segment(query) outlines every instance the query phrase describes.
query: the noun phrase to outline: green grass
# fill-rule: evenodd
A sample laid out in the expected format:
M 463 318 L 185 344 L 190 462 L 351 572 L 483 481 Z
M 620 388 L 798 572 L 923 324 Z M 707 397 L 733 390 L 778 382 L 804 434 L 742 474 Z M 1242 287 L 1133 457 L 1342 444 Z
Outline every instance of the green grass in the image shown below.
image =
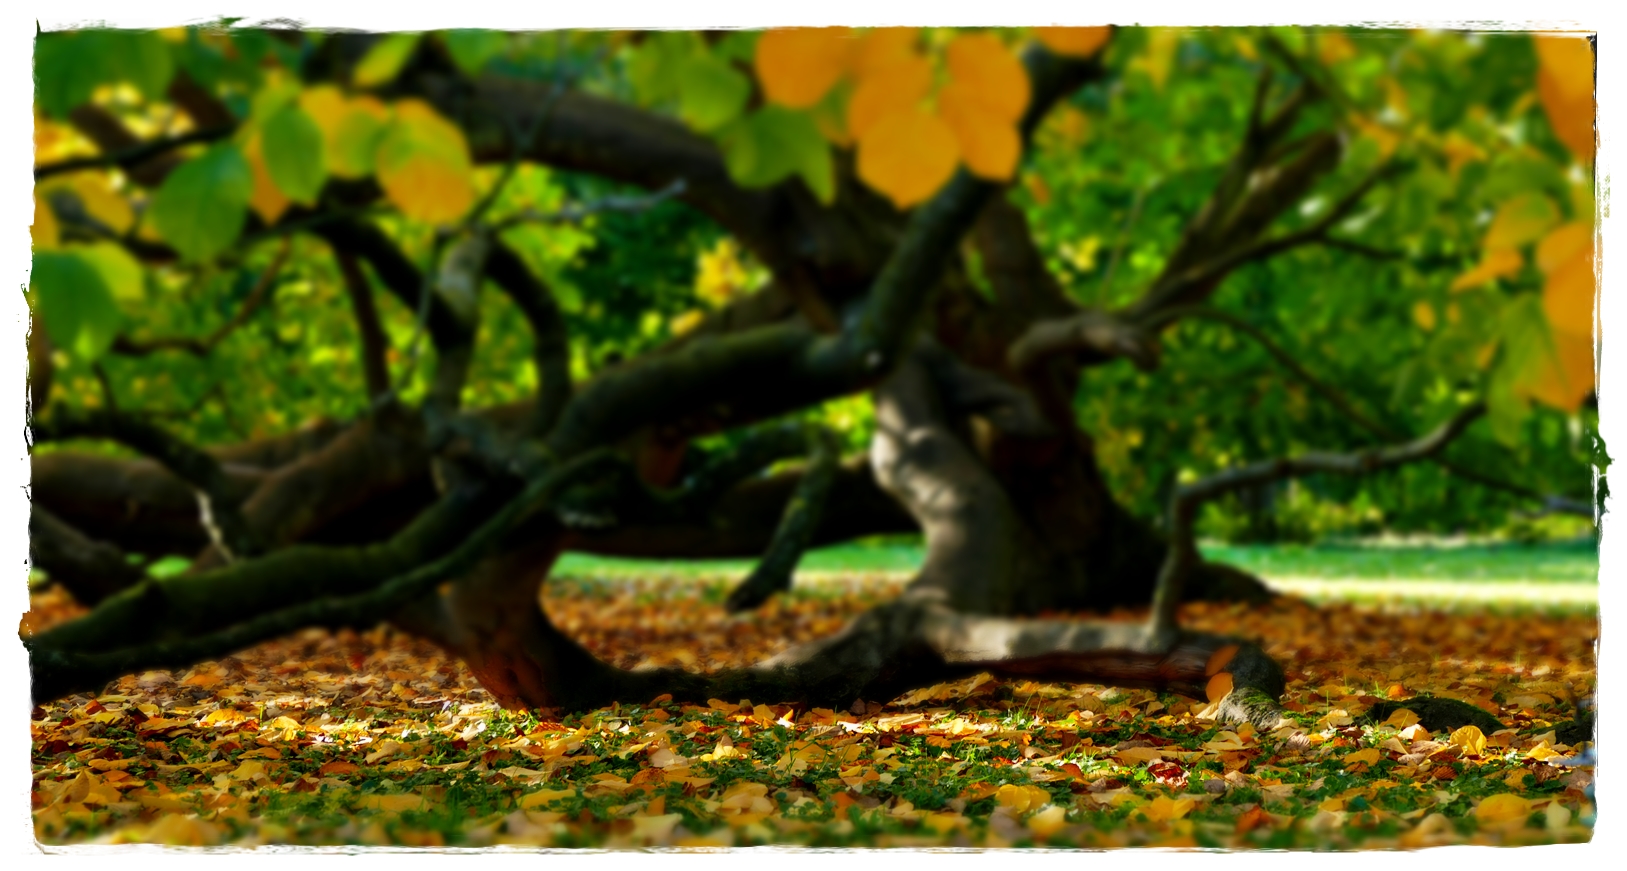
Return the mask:
M 1266 578 L 1302 578 L 1366 580 L 1501 581 L 1576 583 L 1597 582 L 1598 552 L 1592 541 L 1531 544 L 1401 545 L 1354 543 L 1242 546 L 1205 543 L 1202 549 L 1208 559 L 1227 562 Z M 799 570 L 820 573 L 907 573 L 919 568 L 923 554 L 920 543 L 901 538 L 852 543 L 810 551 Z M 572 553 L 562 559 L 555 573 L 564 576 L 744 576 L 754 564 L 751 560 L 672 561 L 619 559 Z

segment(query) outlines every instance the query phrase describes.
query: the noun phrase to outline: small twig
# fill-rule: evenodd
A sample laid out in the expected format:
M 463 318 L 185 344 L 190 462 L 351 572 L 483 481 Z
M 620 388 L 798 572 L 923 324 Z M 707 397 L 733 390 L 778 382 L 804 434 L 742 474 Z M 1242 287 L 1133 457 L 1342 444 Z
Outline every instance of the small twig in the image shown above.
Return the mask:
M 1156 181 L 1146 188 L 1138 188 L 1132 203 L 1131 209 L 1124 224 L 1117 235 L 1113 251 L 1107 268 L 1104 272 L 1098 289 L 1098 300 L 1105 302 L 1111 287 L 1111 283 L 1124 251 L 1128 245 L 1140 216 L 1146 196 L 1161 183 Z
M 180 350 L 198 357 L 206 357 L 226 338 L 249 320 L 269 299 L 277 278 L 289 255 L 290 241 L 285 237 L 280 249 L 258 280 L 233 318 L 203 338 L 185 337 L 163 337 L 141 340 L 121 335 L 115 338 L 111 351 L 126 356 L 145 356 L 161 350 Z
M 592 215 L 607 212 L 619 212 L 634 213 L 648 210 L 667 200 L 680 196 L 686 191 L 687 185 L 685 179 L 679 178 L 660 190 L 648 194 L 631 196 L 619 195 L 609 195 L 583 203 L 569 205 L 552 212 L 521 211 L 494 225 L 494 230 L 499 232 L 524 223 L 557 224 L 576 223 Z
M 98 361 L 92 364 L 92 371 L 98 383 L 104 404 L 110 412 L 117 413 L 119 409 L 118 403 L 109 378 L 102 363 Z
M 54 176 L 82 170 L 113 166 L 127 168 L 168 152 L 191 144 L 215 141 L 231 134 L 236 128 L 231 126 L 192 131 L 187 133 L 155 140 L 117 151 L 93 156 L 74 158 L 36 167 L 33 171 L 35 182 Z

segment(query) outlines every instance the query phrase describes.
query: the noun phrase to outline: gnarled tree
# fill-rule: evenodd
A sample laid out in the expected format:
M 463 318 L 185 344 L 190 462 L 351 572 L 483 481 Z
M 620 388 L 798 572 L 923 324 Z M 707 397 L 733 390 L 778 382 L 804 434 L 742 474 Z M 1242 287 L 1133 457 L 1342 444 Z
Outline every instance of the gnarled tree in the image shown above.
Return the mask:
M 34 440 L 106 439 L 138 457 L 59 448 L 33 456 L 33 561 L 93 610 L 28 640 L 36 700 L 56 698 L 141 669 L 184 666 L 307 626 L 368 626 L 387 619 L 456 653 L 503 705 L 578 708 L 663 694 L 849 704 L 975 671 L 1164 688 L 1220 701 L 1225 717 L 1273 722 L 1281 670 L 1249 642 L 1182 632 L 1174 616 L 1183 598 L 1264 600 L 1258 580 L 1196 553 L 1193 522 L 1200 503 L 1228 492 L 1310 473 L 1363 474 L 1420 459 L 1525 497 L 1549 492 L 1447 460 L 1442 450 L 1486 409 L 1465 397 L 1436 402 L 1420 420 L 1375 419 L 1255 326 L 1210 304 L 1233 274 L 1311 250 L 1356 261 L 1405 257 L 1360 236 L 1374 197 L 1423 159 L 1353 146 L 1352 134 L 1375 122 L 1303 40 L 1249 34 L 1249 89 L 1224 95 L 1228 157 L 1179 181 L 1191 202 L 1172 245 L 1128 296 L 1088 303 L 1058 273 L 1009 183 L 1048 118 L 1106 104 L 1143 48 L 1096 28 L 967 34 L 926 42 L 916 30 L 755 34 L 369 35 L 247 30 L 50 34 L 39 39 L 42 130 L 85 148 L 38 166 Z M 926 560 L 903 594 L 837 633 L 754 667 L 713 673 L 613 668 L 558 631 L 540 604 L 540 587 L 566 551 L 658 558 L 762 557 L 728 604 L 748 610 L 788 586 L 801 553 L 815 545 L 918 529 Z M 1166 338 L 1190 322 L 1219 322 L 1251 337 L 1366 434 L 1322 452 L 1261 461 L 1170 488 L 1156 520 L 1116 499 L 1078 410 L 1087 372 L 1163 368 Z M 181 432 L 196 423 L 118 401 L 128 388 L 100 363 L 186 355 L 206 363 L 235 333 L 261 325 L 254 342 L 283 341 L 261 312 L 292 291 L 287 270 L 331 281 L 353 326 L 357 389 L 347 418 L 224 447 L 195 447 Z M 621 215 L 632 225 L 679 201 L 737 241 L 766 275 L 761 288 L 711 307 L 667 340 L 586 366 L 596 315 L 566 297 L 609 295 L 610 288 L 573 288 L 517 233 Z M 237 268 L 246 277 L 234 300 L 201 335 L 169 336 L 110 307 L 123 294 L 114 261 L 179 282 Z M 1518 427 L 1528 373 L 1548 364 L 1505 342 L 1502 368 L 1453 377 L 1457 388 L 1485 387 L 1495 425 Z M 867 452 L 843 457 L 843 436 L 802 414 L 832 399 L 869 394 L 875 413 Z M 503 303 L 530 337 L 520 354 L 489 348 L 482 314 Z M 610 185 L 563 205 L 536 193 L 537 167 Z M 1034 616 L 1152 604 L 1145 625 Z M 1575 408 L 1592 386 L 1562 353 L 1560 404 Z M 470 407 L 483 379 L 528 386 L 516 401 Z M 185 571 L 157 578 L 132 560 L 190 552 Z M 99 376 L 85 397 L 60 382 L 68 370 Z M 255 373 L 227 371 L 223 391 L 246 390 Z M 404 338 L 385 329 L 385 305 L 411 325 Z M 1593 506 L 1552 496 L 1547 505 L 1591 514 Z M 182 120 L 150 133 L 156 107 Z M 94 90 L 106 82 L 129 83 L 127 99 Z M 948 85 L 930 90 L 932 63 L 947 70 Z M 1120 236 L 1137 234 L 1138 197 Z M 1555 219 L 1513 243 L 1531 245 Z

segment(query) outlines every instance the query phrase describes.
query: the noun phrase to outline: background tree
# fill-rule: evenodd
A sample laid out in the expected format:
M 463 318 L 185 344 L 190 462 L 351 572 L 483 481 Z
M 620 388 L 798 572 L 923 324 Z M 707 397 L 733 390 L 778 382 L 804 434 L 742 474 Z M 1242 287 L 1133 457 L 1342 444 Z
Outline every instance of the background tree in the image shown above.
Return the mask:
M 36 699 L 53 698 L 140 669 L 190 664 L 304 626 L 394 623 L 454 651 L 504 705 L 579 707 L 663 693 L 851 703 L 976 670 L 1168 688 L 1221 701 L 1228 717 L 1273 720 L 1281 672 L 1253 644 L 1181 632 L 1173 619 L 1180 597 L 1264 599 L 1252 576 L 1202 559 L 1193 543 L 1200 507 L 1225 495 L 1259 507 L 1281 482 L 1307 475 L 1317 497 L 1416 529 L 1484 525 L 1516 506 L 1592 516 L 1588 467 L 1606 463 L 1593 431 L 1593 48 L 1581 37 L 1373 31 L 811 29 L 762 32 L 323 34 L 225 27 L 48 33 L 37 39 L 35 262 L 32 278 L 33 562 L 94 610 L 28 640 Z M 919 529 L 927 559 L 905 594 L 830 637 L 753 668 L 711 674 L 613 669 L 558 632 L 539 604 L 539 586 L 564 551 L 669 558 L 762 555 L 729 604 L 748 609 L 787 586 L 802 551 L 815 544 Z M 1153 603 L 1146 626 L 1034 616 Z

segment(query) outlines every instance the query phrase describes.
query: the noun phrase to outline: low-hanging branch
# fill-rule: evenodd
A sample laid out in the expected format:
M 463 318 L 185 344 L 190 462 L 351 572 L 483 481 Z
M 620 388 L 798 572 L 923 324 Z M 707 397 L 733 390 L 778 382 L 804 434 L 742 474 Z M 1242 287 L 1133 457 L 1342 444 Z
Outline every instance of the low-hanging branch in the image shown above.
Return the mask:
M 1347 395 L 1312 374 L 1290 353 L 1255 325 L 1230 313 L 1207 306 L 1185 306 L 1164 311 L 1160 317 L 1171 322 L 1189 318 L 1201 318 L 1221 323 L 1246 335 L 1255 341 L 1295 377 L 1326 400 L 1358 426 L 1379 438 L 1393 440 L 1403 437 L 1396 430 L 1373 419 L 1359 410 Z M 1594 507 L 1588 502 L 1556 494 L 1546 493 L 1471 469 L 1436 453 L 1425 458 L 1450 473 L 1490 488 L 1524 497 L 1540 503 L 1540 511 L 1594 517 Z
M 533 335 L 533 362 L 539 386 L 537 402 L 525 430 L 531 437 L 539 437 L 551 430 L 572 394 L 569 338 L 565 318 L 550 288 L 529 269 L 521 258 L 506 244 L 499 241 L 493 245 L 485 265 L 486 275 L 510 297 L 527 321 Z
M 335 251 L 335 257 L 357 326 L 362 358 L 364 377 L 369 397 L 378 397 L 389 389 L 389 373 L 387 359 L 389 344 L 381 324 L 373 297 L 372 288 L 356 257 L 347 251 Z
M 52 643 L 50 634 L 23 641 L 29 652 L 35 703 L 46 701 L 74 692 L 97 688 L 113 677 L 145 669 L 177 667 L 220 656 L 307 626 L 371 626 L 434 588 L 437 584 L 468 568 L 492 550 L 510 531 L 534 513 L 545 509 L 560 488 L 604 460 L 603 451 L 584 455 L 555 467 L 529 484 L 445 554 L 378 582 L 365 592 L 347 596 L 324 596 L 237 622 L 219 631 L 163 638 L 123 648 L 86 651 Z
M 58 408 L 48 420 L 33 422 L 33 436 L 36 442 L 82 438 L 102 438 L 116 441 L 149 457 L 192 486 L 198 498 L 201 523 L 217 549 L 229 560 L 256 555 L 262 548 L 239 511 L 228 478 L 217 459 L 150 422 L 110 409 L 92 411 Z
M 1149 628 L 1154 637 L 1174 637 L 1178 631 L 1176 613 L 1188 574 L 1201 559 L 1196 544 L 1195 518 L 1200 505 L 1226 494 L 1265 483 L 1322 472 L 1355 476 L 1427 458 L 1443 449 L 1486 411 L 1483 402 L 1466 407 L 1428 435 L 1405 443 L 1350 453 L 1311 452 L 1296 457 L 1267 460 L 1221 472 L 1176 488 L 1167 514 L 1170 545 L 1155 588 Z
M 767 550 L 751 573 L 730 593 L 725 606 L 731 613 L 755 609 L 777 593 L 790 590 L 795 569 L 812 541 L 814 533 L 823 519 L 826 505 L 840 457 L 836 434 L 826 427 L 810 425 L 805 427 L 808 450 L 808 463 L 783 513 Z

